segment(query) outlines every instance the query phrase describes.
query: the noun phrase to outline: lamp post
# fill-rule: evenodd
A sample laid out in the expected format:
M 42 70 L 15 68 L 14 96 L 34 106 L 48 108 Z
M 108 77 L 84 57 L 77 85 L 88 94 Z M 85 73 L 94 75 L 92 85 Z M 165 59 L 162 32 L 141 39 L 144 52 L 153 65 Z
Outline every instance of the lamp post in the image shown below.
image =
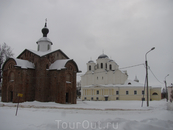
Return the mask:
M 165 76 L 165 80 L 164 80 L 166 91 L 166 99 L 168 103 L 168 95 L 167 86 L 166 77 L 168 77 L 169 75 L 168 73 L 167 76 Z
M 150 50 L 145 54 L 145 58 L 146 70 L 146 74 L 147 88 L 147 108 L 149 105 L 149 98 L 148 85 L 148 67 L 147 58 L 147 54 L 151 51 L 155 49 L 155 47 L 152 47 L 154 48 L 150 48 L 152 49 Z

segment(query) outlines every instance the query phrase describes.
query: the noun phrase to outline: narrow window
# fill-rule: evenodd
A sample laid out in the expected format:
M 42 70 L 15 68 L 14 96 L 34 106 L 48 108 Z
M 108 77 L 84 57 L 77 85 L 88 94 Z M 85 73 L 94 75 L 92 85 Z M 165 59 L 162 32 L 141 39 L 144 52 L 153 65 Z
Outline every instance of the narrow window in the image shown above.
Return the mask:
M 103 67 L 103 63 L 101 63 L 101 70 Z
M 145 94 L 144 91 L 145 90 L 142 90 L 142 94 Z
M 116 95 L 119 95 L 119 91 L 116 91 Z
M 99 90 L 97 90 L 97 94 L 99 94 Z
M 38 52 L 40 49 L 40 45 L 38 45 Z
M 134 92 L 134 95 L 138 94 L 137 93 L 136 89 Z
M 107 70 L 107 63 L 105 63 L 105 66 Z
M 130 94 L 128 93 L 130 92 L 126 91 L 126 95 Z
M 89 70 L 91 70 L 91 66 L 89 64 Z
M 91 100 L 93 100 L 93 97 L 91 97 Z
M 48 43 L 48 51 L 50 49 L 50 45 Z
M 112 65 L 110 63 L 109 68 L 111 71 L 112 69 Z
M 116 100 L 119 100 L 119 97 L 116 97 Z
M 85 96 L 84 100 L 88 99 L 86 98 Z
M 99 100 L 98 96 L 96 99 Z

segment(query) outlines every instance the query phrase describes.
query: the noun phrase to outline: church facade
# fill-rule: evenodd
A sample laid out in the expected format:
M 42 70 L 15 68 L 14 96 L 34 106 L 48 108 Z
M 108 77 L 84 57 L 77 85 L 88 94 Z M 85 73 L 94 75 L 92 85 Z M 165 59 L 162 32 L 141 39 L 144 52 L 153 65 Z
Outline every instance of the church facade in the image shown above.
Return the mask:
M 2 95 L 2 102 L 18 102 L 18 98 L 20 102 L 31 101 L 50 102 L 48 101 L 65 104 L 66 103 L 76 104 L 76 75 L 79 71 L 77 65 L 73 59 L 69 59 L 69 57 L 59 49 L 60 50 L 50 51 L 53 44 L 47 36 L 49 30 L 47 27 L 47 23 L 45 23 L 45 27 L 42 29 L 43 37 L 36 42 L 38 46 L 37 51 L 26 49 L 16 58 L 11 58 L 7 60 L 4 64 L 2 69 L 3 71 Z M 19 98 L 17 94 L 22 94 L 23 96 Z
M 134 80 L 128 80 L 128 76 L 127 71 L 121 71 L 117 63 L 104 54 L 101 54 L 96 61 L 96 64 L 94 61 L 90 60 L 87 64 L 87 72 L 83 75 L 81 77 L 81 86 L 82 94 L 81 96 L 82 100 L 93 100 L 98 101 L 117 100 L 146 100 L 146 90 L 144 90 L 144 84 L 139 83 L 139 81 L 136 76 Z M 160 100 L 161 98 L 161 87 L 153 88 L 150 85 L 149 90 L 149 99 L 152 100 Z

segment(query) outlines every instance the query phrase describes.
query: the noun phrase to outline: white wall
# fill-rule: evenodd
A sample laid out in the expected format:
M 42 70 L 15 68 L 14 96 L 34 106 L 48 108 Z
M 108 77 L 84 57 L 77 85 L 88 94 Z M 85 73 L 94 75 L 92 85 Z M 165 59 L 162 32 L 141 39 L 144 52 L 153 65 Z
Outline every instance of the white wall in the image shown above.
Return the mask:
M 38 42 L 38 46 L 39 50 L 37 51 L 42 51 L 43 52 L 47 51 L 51 51 L 51 43 L 47 42 Z M 49 49 L 48 47 L 49 44 Z

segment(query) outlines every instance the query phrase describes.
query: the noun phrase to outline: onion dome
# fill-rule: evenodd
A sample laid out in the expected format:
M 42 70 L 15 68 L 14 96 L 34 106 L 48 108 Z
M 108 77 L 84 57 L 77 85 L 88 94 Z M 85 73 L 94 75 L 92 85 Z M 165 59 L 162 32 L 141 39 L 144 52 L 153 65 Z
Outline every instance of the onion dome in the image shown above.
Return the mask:
M 95 62 L 91 60 L 89 61 L 87 62 L 89 63 L 93 63 Z
M 49 29 L 47 27 L 47 19 L 46 19 L 44 28 L 41 30 L 43 34 L 43 37 L 39 39 L 36 43 L 38 44 L 40 42 L 44 42 L 51 43 L 51 46 L 53 44 L 51 40 L 47 37 L 48 32 L 49 34 Z
M 49 34 L 49 29 L 47 27 L 47 22 L 45 22 L 45 27 L 42 29 L 43 37 L 47 37 L 48 32 Z
M 113 62 L 112 58 L 111 60 L 110 58 L 109 62 Z
M 108 58 L 108 56 L 104 54 L 101 55 L 97 58 L 99 59 L 104 58 Z

